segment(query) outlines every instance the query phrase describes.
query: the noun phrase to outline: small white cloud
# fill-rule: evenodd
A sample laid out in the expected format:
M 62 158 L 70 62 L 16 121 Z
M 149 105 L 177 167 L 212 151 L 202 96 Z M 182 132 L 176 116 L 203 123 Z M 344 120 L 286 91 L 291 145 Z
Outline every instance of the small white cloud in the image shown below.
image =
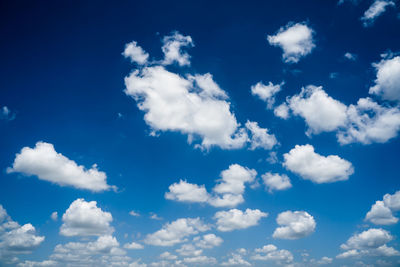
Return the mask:
M 377 71 L 376 76 L 375 85 L 369 89 L 369 93 L 376 95 L 381 96 L 381 98 L 385 100 L 396 101 L 400 101 L 400 56 L 394 56 L 396 57 L 382 59 L 379 63 L 374 63 L 373 65 Z
M 279 265 L 288 266 L 290 266 L 293 262 L 294 257 L 290 251 L 282 249 L 283 250 L 278 250 L 278 248 L 274 245 L 270 244 L 264 246 L 260 248 L 255 249 L 255 255 L 252 256 L 251 259 L 261 261 L 270 261 L 274 262 Z
M 273 106 L 275 102 L 275 95 L 279 92 L 280 92 L 283 85 L 284 85 L 284 81 L 279 84 L 274 84 L 270 81 L 267 86 L 261 82 L 259 82 L 255 85 L 251 86 L 251 91 L 252 95 L 256 96 L 262 100 L 267 103 L 267 105 L 268 109 L 272 109 Z
M 53 221 L 57 221 L 58 219 L 58 211 L 57 213 L 56 211 L 52 213 L 51 216 L 50 216 Z
M 60 234 L 66 236 L 98 236 L 111 234 L 115 229 L 109 225 L 113 219 L 111 213 L 102 211 L 101 209 L 97 207 L 97 202 L 95 201 L 86 202 L 84 199 L 78 199 L 71 203 L 71 204 L 62 217 L 63 224 L 60 229 Z
M 366 27 L 370 26 L 374 23 L 375 19 L 385 12 L 387 8 L 392 6 L 393 8 L 396 4 L 392 1 L 386 0 L 375 0 L 371 6 L 366 10 L 364 14 L 361 18 L 362 23 L 363 21 L 363 26 Z
M 165 198 L 170 200 L 174 200 L 182 202 L 207 202 L 209 199 L 209 195 L 206 190 L 204 186 L 205 185 L 200 186 L 193 184 L 187 183 L 186 181 L 180 180 L 180 182 L 179 183 L 175 183 L 169 186 L 169 192 L 165 193 Z
M 228 211 L 220 211 L 215 214 L 213 218 L 217 220 L 216 224 L 218 230 L 223 232 L 236 230 L 239 229 L 244 229 L 253 226 L 258 225 L 259 220 L 264 217 L 268 217 L 268 213 L 263 212 L 257 209 L 252 210 L 250 209 L 246 209 L 245 212 L 237 209 L 232 209 Z
M 13 111 L 12 113 L 11 111 L 7 106 L 3 106 L 0 110 L 0 119 L 10 121 L 15 119 L 16 115 Z
M 232 253 L 230 257 L 227 261 L 221 263 L 222 266 L 252 266 L 249 262 L 244 259 L 242 255 L 234 253 Z
M 345 58 L 351 61 L 355 61 L 357 59 L 357 55 L 354 54 L 349 52 L 346 52 L 344 55 Z
M 156 214 L 157 213 L 151 212 L 150 215 L 150 219 L 155 220 L 161 220 L 163 219 Z
M 314 147 L 308 144 L 306 145 L 296 145 L 295 148 L 284 154 L 284 161 L 283 166 L 284 166 L 291 171 L 301 176 L 302 178 L 319 184 L 324 183 L 330 183 L 340 181 L 347 180 L 354 171 L 352 164 L 348 161 L 336 155 L 323 156 L 314 152 Z
M 193 264 L 197 264 L 206 265 L 204 264 L 211 265 L 215 265 L 217 262 L 215 258 L 202 255 L 203 256 L 188 257 L 183 259 L 183 261 L 186 263 Z
M 276 228 L 273 234 L 273 238 L 288 239 L 298 239 L 303 238 L 313 233 L 316 227 L 316 223 L 313 217 L 308 213 L 304 211 L 287 211 L 279 214 L 276 220 L 280 227 Z
M 136 217 L 139 217 L 140 215 L 140 214 L 132 210 L 132 211 L 129 212 L 129 215 Z
M 202 254 L 203 250 L 196 247 L 192 244 L 183 244 L 180 248 L 175 251 L 177 252 L 182 256 L 190 256 L 192 257 L 199 256 Z
M 11 173 L 18 172 L 28 176 L 35 175 L 40 179 L 54 183 L 63 186 L 72 186 L 76 188 L 89 190 L 97 192 L 108 190 L 115 187 L 107 184 L 106 179 L 107 177 L 105 172 L 98 171 L 96 163 L 88 171 L 81 165 L 77 165 L 75 161 L 69 159 L 60 153 L 56 152 L 52 144 L 43 142 L 37 142 L 34 148 L 24 147 L 19 154 L 17 153 L 12 167 L 7 168 L 7 173 Z
M 315 45 L 313 38 L 314 32 L 306 23 L 288 23 L 285 27 L 281 27 L 276 35 L 268 35 L 268 41 L 270 45 L 277 46 L 281 47 L 283 51 L 282 57 L 285 63 L 296 63 L 303 57 L 311 53 Z
M 126 249 L 135 250 L 139 249 L 143 249 L 144 247 L 143 245 L 135 242 L 130 242 L 132 243 L 128 243 L 124 245 L 125 250 Z
M 275 116 L 279 117 L 286 120 L 287 119 L 289 118 L 289 108 L 287 104 L 286 103 L 282 103 L 274 109 L 274 112 Z
M 172 254 L 169 252 L 165 252 L 161 254 L 160 257 L 160 258 L 168 260 L 176 260 L 178 257 L 177 256 Z
M 274 173 L 266 172 L 268 173 L 263 174 L 262 177 L 264 184 L 270 193 L 274 191 L 285 190 L 286 190 L 292 187 L 292 185 L 288 176 L 284 174 L 282 175 Z
M 268 158 L 266 159 L 268 163 L 273 164 L 274 164 L 278 163 L 279 159 L 278 161 L 277 153 L 275 151 L 271 151 L 273 152 L 270 152 Z
M 214 234 L 205 234 L 207 235 L 203 235 L 202 237 L 195 240 L 195 244 L 196 246 L 204 249 L 208 249 L 219 246 L 223 243 L 223 239 L 219 237 Z
M 254 150 L 258 148 L 262 148 L 268 150 L 272 149 L 274 146 L 278 144 L 278 142 L 274 134 L 268 134 L 269 130 L 267 128 L 263 128 L 259 127 L 257 122 L 253 122 L 247 121 L 245 125 L 247 129 L 251 132 L 251 136 L 250 143 L 251 143 L 250 150 Z
M 163 38 L 163 43 L 162 50 L 164 54 L 164 59 L 162 62 L 163 65 L 168 65 L 177 62 L 181 66 L 190 65 L 190 55 L 183 51 L 183 47 L 193 47 L 194 45 L 191 37 L 182 35 L 178 32 L 173 32 L 173 34 Z
M 133 41 L 125 45 L 125 50 L 124 48 L 123 56 L 127 58 L 130 58 L 131 62 L 134 62 L 138 64 L 139 65 L 143 65 L 147 63 L 149 56 L 149 54 L 144 51 L 140 46 L 138 46 L 136 41 Z

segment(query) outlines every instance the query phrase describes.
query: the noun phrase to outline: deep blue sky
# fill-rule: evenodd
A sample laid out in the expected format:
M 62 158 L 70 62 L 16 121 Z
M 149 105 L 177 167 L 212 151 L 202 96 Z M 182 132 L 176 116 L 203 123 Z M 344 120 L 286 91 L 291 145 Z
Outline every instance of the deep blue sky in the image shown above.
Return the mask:
M 363 27 L 360 18 L 373 1 L 362 1 L 356 5 L 347 1 L 340 6 L 336 1 L 280 1 L 1 1 L 0 9 L 0 107 L 6 106 L 16 115 L 13 120 L 0 120 L 0 202 L 14 221 L 22 224 L 31 223 L 46 240 L 30 254 L 18 255 L 20 261 L 29 260 L 42 261 L 48 259 L 56 245 L 82 240 L 78 237 L 66 237 L 59 234 L 63 214 L 77 197 L 96 202 L 99 208 L 112 214 L 116 237 L 121 245 L 133 241 L 144 244 L 144 250 L 130 250 L 127 255 L 148 264 L 156 260 L 164 250 L 176 254 L 180 244 L 172 247 L 158 247 L 142 243 L 145 236 L 158 230 L 166 223 L 180 218 L 199 217 L 212 225 L 215 212 L 230 208 L 215 208 L 206 204 L 182 203 L 165 199 L 164 195 L 170 185 L 184 179 L 193 184 L 205 185 L 210 192 L 221 172 L 234 163 L 256 170 L 261 183 L 261 175 L 267 172 L 288 174 L 293 188 L 269 194 L 262 185 L 254 190 L 247 185 L 243 201 L 236 209 L 258 209 L 270 214 L 255 226 L 230 232 L 210 231 L 225 240 L 222 245 L 203 252 L 223 263 L 237 248 L 245 248 L 250 252 L 243 257 L 255 266 L 263 266 L 268 263 L 250 260 L 252 251 L 270 243 L 292 252 L 296 262 L 301 262 L 303 252 L 318 260 L 324 256 L 332 258 L 331 266 L 351 265 L 360 260 L 374 264 L 380 259 L 397 264 L 400 257 L 377 257 L 334 259 L 342 251 L 339 247 L 353 235 L 373 227 L 387 229 L 394 238 L 389 245 L 399 250 L 400 225 L 379 226 L 363 220 L 373 204 L 387 193 L 394 194 L 400 187 L 398 166 L 400 146 L 399 138 L 395 137 L 383 143 L 339 145 L 333 131 L 307 137 L 305 120 L 298 116 L 283 120 L 274 116 L 263 101 L 251 95 L 250 87 L 260 81 L 285 84 L 275 98 L 277 104 L 300 92 L 301 88 L 310 84 L 322 87 L 328 95 L 346 105 L 355 104 L 359 98 L 371 96 L 367 91 L 374 83 L 376 72 L 371 64 L 380 61 L 382 53 L 400 51 L 398 6 L 389 8 L 369 27 Z M 242 125 L 248 120 L 255 121 L 275 135 L 280 145 L 273 148 L 279 159 L 297 145 L 311 144 L 320 155 L 337 155 L 353 164 L 354 172 L 347 181 L 323 184 L 312 183 L 283 167 L 281 163 L 271 164 L 266 161 L 270 151 L 262 149 L 250 150 L 246 148 L 228 150 L 215 146 L 204 152 L 187 143 L 187 135 L 172 131 L 160 132 L 157 137 L 150 136 L 150 128 L 143 119 L 144 112 L 138 109 L 136 101 L 124 93 L 124 78 L 136 67 L 121 55 L 126 44 L 134 40 L 154 59 L 162 58 L 162 38 L 174 31 L 191 36 L 195 46 L 187 50 L 191 57 L 191 65 L 181 68 L 174 65 L 165 68 L 180 74 L 211 73 L 215 82 L 229 95 L 231 111 Z M 57 152 L 87 168 L 96 163 L 107 175 L 107 183 L 120 189 L 97 193 L 66 186 L 61 186 L 30 176 L 5 172 L 23 147 L 34 147 L 38 140 L 53 144 Z M 296 64 L 282 62 L 282 49 L 269 45 L 266 35 L 272 35 L 290 22 L 304 23 L 314 30 L 315 49 Z M 307 237 L 295 240 L 276 239 L 272 238 L 278 214 L 287 210 L 306 211 L 313 216 L 317 224 L 315 231 Z M 358 56 L 355 61 L 346 60 L 343 56 L 347 51 Z M 163 220 L 151 220 L 148 215 L 155 212 Z M 379 104 L 395 107 L 396 103 L 387 103 L 376 97 Z M 52 221 L 49 214 L 58 211 L 58 221 Z M 127 214 L 132 210 L 141 214 L 139 218 Z M 330 73 L 338 73 L 335 79 L 330 78 Z

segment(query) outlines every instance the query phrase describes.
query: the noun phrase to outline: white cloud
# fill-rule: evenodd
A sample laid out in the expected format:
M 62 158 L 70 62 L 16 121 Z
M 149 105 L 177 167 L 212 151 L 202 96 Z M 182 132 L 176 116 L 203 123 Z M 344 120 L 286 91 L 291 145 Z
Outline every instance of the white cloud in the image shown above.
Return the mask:
M 313 217 L 308 213 L 304 211 L 287 211 L 279 214 L 276 220 L 278 225 L 281 225 L 281 227 L 276 228 L 273 234 L 273 238 L 288 239 L 298 239 L 303 238 L 313 233 L 316 227 L 316 223 Z
M 180 182 L 179 183 L 175 183 L 169 186 L 169 192 L 165 193 L 165 198 L 170 200 L 174 200 L 184 202 L 207 202 L 209 199 L 209 195 L 206 190 L 204 186 L 205 185 L 199 186 L 195 184 L 187 183 L 186 181 L 180 180 Z
M 287 250 L 281 249 L 283 250 L 278 250 L 278 249 L 275 245 L 269 244 L 270 245 L 266 245 L 261 248 L 255 249 L 256 254 L 251 257 L 251 259 L 255 260 L 264 261 L 272 261 L 280 265 L 282 265 L 286 266 L 292 263 L 294 258 L 291 252 Z
M 198 218 L 181 218 L 174 221 L 166 224 L 159 230 L 152 234 L 148 234 L 144 240 L 146 244 L 157 246 L 172 246 L 176 244 L 184 242 L 188 236 L 192 235 L 209 230 L 209 226 L 205 224 Z
M 303 117 L 309 128 L 307 131 L 308 134 L 326 132 L 333 131 L 340 127 L 345 125 L 347 117 L 346 114 L 347 106 L 329 96 L 322 88 L 311 85 L 301 89 L 300 94 L 288 98 L 288 104 L 294 114 Z
M 226 193 L 221 196 L 215 196 L 211 198 L 210 197 L 209 204 L 215 207 L 234 207 L 244 202 L 244 199 L 242 195 L 233 194 L 227 193 Z
M 394 195 L 386 194 L 384 195 L 383 200 L 385 204 L 385 206 L 389 207 L 392 211 L 399 211 L 400 209 L 400 191 L 396 191 Z
M 219 237 L 214 234 L 207 234 L 205 235 L 204 235 L 200 238 L 195 238 L 195 245 L 198 247 L 205 249 L 207 249 L 219 246 L 223 243 L 223 239 Z
M 155 131 L 177 131 L 188 135 L 188 141 L 192 142 L 194 138 L 199 137 L 202 141 L 199 147 L 208 149 L 212 146 L 218 146 L 225 149 L 233 149 L 243 147 L 247 141 L 247 135 L 244 129 L 240 127 L 234 115 L 230 110 L 230 103 L 226 101 L 224 97 L 221 97 L 221 92 L 215 90 L 215 85 L 209 81 L 207 82 L 200 82 L 198 86 L 193 82 L 193 78 L 186 79 L 159 66 L 155 66 L 133 71 L 125 80 L 126 89 L 125 93 L 137 100 L 139 109 L 145 112 L 145 122 Z M 211 79 L 209 74 L 205 74 L 203 78 L 205 81 Z M 201 80 L 200 75 L 198 75 L 196 81 Z M 207 87 L 211 84 L 211 88 Z
M 139 217 L 140 215 L 140 214 L 132 210 L 129 212 L 129 215 L 136 217 Z
M 228 169 L 221 172 L 221 178 L 218 183 L 213 189 L 214 192 L 221 194 L 229 193 L 238 195 L 243 193 L 245 188 L 244 184 L 253 182 L 257 174 L 257 173 L 254 169 L 250 169 L 239 165 L 240 164 L 231 164 Z
M 270 134 L 268 133 L 269 129 L 259 127 L 257 122 L 253 122 L 247 121 L 245 125 L 247 129 L 251 132 L 251 136 L 250 143 L 251 143 L 250 150 L 254 150 L 258 148 L 262 148 L 268 150 L 272 149 L 274 146 L 278 144 L 278 142 L 275 136 L 276 135 Z
M 355 61 L 357 59 L 357 55 L 354 54 L 349 52 L 346 52 L 344 55 L 345 58 L 351 61 Z
M 52 213 L 51 216 L 50 216 L 53 221 L 57 221 L 58 219 L 58 211 L 57 213 L 56 211 Z
M 160 257 L 160 258 L 168 260 L 176 260 L 178 257 L 177 256 L 172 254 L 169 252 L 165 252 L 161 254 Z
M 228 211 L 220 211 L 215 214 L 213 218 L 217 220 L 216 224 L 218 230 L 223 232 L 236 230 L 239 229 L 244 229 L 253 226 L 258 225 L 260 219 L 268 216 L 268 213 L 263 212 L 257 209 L 252 210 L 250 209 L 246 209 L 245 212 L 237 209 L 232 209 Z
M 84 199 L 78 199 L 71 203 L 71 204 L 62 217 L 63 224 L 60 229 L 60 234 L 66 236 L 98 236 L 110 234 L 114 231 L 114 228 L 110 226 L 110 223 L 113 219 L 111 213 L 102 211 L 101 209 L 97 207 L 97 202 L 95 201 L 86 202 Z
M 76 188 L 90 190 L 96 192 L 108 190 L 115 187 L 107 184 L 106 180 L 107 176 L 104 172 L 98 171 L 96 163 L 88 171 L 81 165 L 77 165 L 75 161 L 69 159 L 60 153 L 56 152 L 52 144 L 43 142 L 37 142 L 35 148 L 24 147 L 19 154 L 17 153 L 12 167 L 7 168 L 7 173 L 19 172 L 29 176 L 36 175 L 39 179 L 47 181 L 63 186 L 72 186 Z
M 177 252 L 182 256 L 191 256 L 193 257 L 198 256 L 202 254 L 203 250 L 201 249 L 196 248 L 193 244 L 183 244 L 180 248 L 175 251 Z
M 281 47 L 283 51 L 282 57 L 285 63 L 296 63 L 303 57 L 311 53 L 315 45 L 313 38 L 314 31 L 304 23 L 288 23 L 285 27 L 281 27 L 276 35 L 268 35 L 268 41 L 270 45 L 277 46 Z
M 183 262 L 184 261 L 185 263 L 196 264 L 200 264 L 202 265 L 207 264 L 208 266 L 211 265 L 215 265 L 217 262 L 215 258 L 202 255 L 203 256 L 199 256 L 184 258 Z
M 164 59 L 162 62 L 163 65 L 168 65 L 177 62 L 181 66 L 190 65 L 190 56 L 181 49 L 185 47 L 190 47 L 194 46 L 191 36 L 184 36 L 178 32 L 173 32 L 173 34 L 163 38 L 163 43 L 162 50 L 164 54 Z
M 136 41 L 133 41 L 125 45 L 125 49 L 123 53 L 123 56 L 127 58 L 130 58 L 131 62 L 134 62 L 140 65 L 143 65 L 147 63 L 149 56 L 149 54 L 144 51 L 140 46 L 138 46 Z
M 286 103 L 282 103 L 274 109 L 274 112 L 275 116 L 279 117 L 286 120 L 287 119 L 288 119 L 290 115 L 289 114 L 289 108 L 287 104 Z
M 10 121 L 15 119 L 16 115 L 13 111 L 12 113 L 11 111 L 7 106 L 3 106 L 0 110 L 0 119 Z
M 43 236 L 36 235 L 36 229 L 32 224 L 28 223 L 21 226 L 17 222 L 13 221 L 1 204 L 0 207 L 0 265 L 12 263 L 16 260 L 15 256 L 21 254 L 28 254 L 33 252 L 46 238 Z
M 276 190 L 284 190 L 288 189 L 292 187 L 292 185 L 288 176 L 284 174 L 282 175 L 268 172 L 263 175 L 262 174 L 262 179 L 269 192 L 272 192 Z
M 126 243 L 124 246 L 125 249 L 130 249 L 134 250 L 139 249 L 143 249 L 144 247 L 143 245 L 135 242 L 130 242 L 132 243 Z
M 279 92 L 280 92 L 283 85 L 284 85 L 284 81 L 279 84 L 274 84 L 270 81 L 267 86 L 261 82 L 259 82 L 255 85 L 251 86 L 251 91 L 252 95 L 256 96 L 262 100 L 267 103 L 267 107 L 271 110 L 275 102 L 275 95 Z
M 297 145 L 287 153 L 284 154 L 284 166 L 291 171 L 299 175 L 304 179 L 309 180 L 315 183 L 328 183 L 347 180 L 354 171 L 352 164 L 348 161 L 343 159 L 336 155 L 323 156 L 314 152 L 314 147 L 308 144 L 306 145 Z
M 395 4 L 393 1 L 385 0 L 375 0 L 371 6 L 366 10 L 361 20 L 363 22 L 363 26 L 366 27 L 370 26 L 374 23 L 375 19 L 385 12 L 387 7 L 393 6 L 394 8 Z
M 230 258 L 226 261 L 221 263 L 222 266 L 251 266 L 251 264 L 247 261 L 244 259 L 243 259 L 242 255 L 234 253 L 232 253 Z
M 372 206 L 370 211 L 369 211 L 364 219 L 378 225 L 387 225 L 396 224 L 399 220 L 397 217 L 393 216 L 393 212 L 400 210 L 400 191 L 398 191 L 392 195 L 388 194 L 384 194 L 383 201 L 378 201 Z
M 382 99 L 387 100 L 396 101 L 400 101 L 400 56 L 394 56 L 396 57 L 382 59 L 379 63 L 374 63 L 373 65 L 377 72 L 376 76 L 375 85 L 369 89 L 369 93 L 377 95 L 382 97 Z

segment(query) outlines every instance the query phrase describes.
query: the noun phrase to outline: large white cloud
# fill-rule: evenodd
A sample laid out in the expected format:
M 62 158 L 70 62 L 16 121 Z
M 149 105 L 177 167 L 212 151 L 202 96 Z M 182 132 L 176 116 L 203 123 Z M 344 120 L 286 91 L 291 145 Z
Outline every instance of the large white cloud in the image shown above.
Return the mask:
M 190 56 L 182 49 L 185 47 L 190 47 L 194 46 L 191 36 L 185 36 L 177 32 L 173 32 L 172 34 L 163 38 L 163 43 L 162 50 L 164 54 L 164 59 L 161 64 L 168 65 L 177 62 L 181 66 L 190 65 Z
M 400 101 L 400 56 L 396 56 L 391 58 L 384 58 L 378 63 L 373 64 L 377 72 L 376 76 L 375 85 L 369 89 L 369 93 L 372 94 L 378 95 L 382 97 L 382 99 L 394 101 Z
M 288 239 L 298 239 L 303 238 L 313 233 L 316 227 L 316 223 L 313 217 L 308 213 L 304 211 L 286 211 L 279 214 L 276 220 L 280 227 L 276 228 L 273 234 L 273 238 Z
M 125 45 L 125 49 L 123 53 L 123 55 L 127 58 L 131 58 L 129 59 L 133 62 L 135 62 L 140 65 L 146 64 L 148 60 L 149 54 L 144 51 L 140 46 L 138 46 L 136 41 L 133 41 Z
M 282 57 L 285 63 L 296 63 L 303 57 L 311 53 L 315 45 L 313 38 L 314 32 L 306 23 L 290 23 L 283 27 L 280 28 L 276 35 L 268 35 L 268 41 L 270 45 L 277 46 L 281 47 L 283 51 Z
M 260 219 L 268 216 L 268 213 L 263 212 L 257 209 L 252 210 L 247 208 L 244 212 L 240 210 L 236 209 L 232 209 L 227 211 L 220 211 L 215 214 L 213 219 L 216 219 L 217 230 L 225 232 L 240 229 L 244 229 L 258 224 Z
M 251 91 L 252 95 L 256 96 L 262 100 L 267 103 L 267 108 L 271 110 L 275 102 L 275 96 L 277 93 L 281 91 L 281 89 L 284 84 L 284 81 L 279 84 L 274 84 L 270 81 L 267 86 L 261 82 L 259 82 L 255 85 L 251 86 Z
M 304 179 L 309 180 L 315 183 L 328 183 L 347 180 L 354 171 L 352 164 L 348 161 L 336 155 L 323 156 L 314 152 L 314 147 L 308 144 L 306 145 L 297 145 L 287 153 L 284 154 L 284 166 L 291 171 L 299 175 Z
M 276 173 L 272 173 L 268 172 L 263 175 L 262 174 L 262 179 L 265 185 L 269 192 L 284 190 L 288 189 L 292 187 L 292 185 L 288 176 L 284 174 L 282 175 Z
M 264 246 L 260 248 L 255 249 L 255 254 L 251 257 L 253 260 L 266 261 L 271 261 L 276 263 L 279 265 L 287 266 L 293 263 L 294 258 L 291 252 L 284 249 L 280 250 L 274 245 L 270 244 Z
M 257 122 L 255 122 L 247 121 L 245 125 L 251 134 L 250 144 L 251 142 L 250 150 L 254 150 L 258 148 L 262 148 L 268 150 L 272 149 L 274 146 L 278 144 L 278 142 L 274 134 L 268 134 L 269 130 L 267 128 L 263 128 L 259 127 Z
M 172 246 L 176 244 L 184 242 L 188 236 L 192 235 L 209 230 L 210 227 L 202 222 L 199 218 L 181 218 L 174 221 L 166 224 L 159 230 L 154 233 L 147 235 L 144 241 L 145 243 L 156 246 Z
M 95 201 L 86 202 L 84 199 L 78 199 L 71 203 L 71 204 L 62 217 L 63 224 L 60 229 L 60 234 L 66 236 L 98 236 L 110 234 L 115 230 L 110 224 L 113 219 L 111 213 L 103 211 L 97 207 L 97 202 Z
M 396 224 L 399 219 L 392 214 L 400 209 L 400 191 L 397 191 L 394 195 L 389 194 L 385 194 L 382 201 L 378 201 L 373 205 L 370 210 L 366 215 L 365 220 L 373 223 L 379 225 L 387 225 Z
M 20 153 L 17 153 L 12 167 L 8 168 L 6 172 L 11 173 L 18 172 L 27 175 L 36 175 L 39 179 L 48 181 L 63 186 L 72 186 L 76 188 L 90 190 L 96 192 L 107 190 L 115 187 L 107 184 L 106 179 L 107 178 L 106 173 L 98 170 L 96 164 L 87 170 L 81 165 L 77 165 L 75 161 L 69 159 L 60 153 L 56 152 L 52 144 L 43 142 L 37 142 L 34 148 L 26 147 L 23 148 Z
M 28 254 L 33 252 L 45 239 L 45 237 L 37 235 L 35 227 L 28 223 L 21 226 L 17 222 L 13 221 L 1 204 L 0 205 L 0 265 L 5 264 L 11 264 L 17 260 L 15 257 L 20 254 Z
M 367 27 L 372 25 L 377 17 L 378 17 L 386 11 L 387 7 L 394 6 L 396 5 L 393 1 L 385 0 L 375 0 L 370 7 L 366 10 L 364 14 L 361 18 L 361 20 L 363 23 L 364 27 Z

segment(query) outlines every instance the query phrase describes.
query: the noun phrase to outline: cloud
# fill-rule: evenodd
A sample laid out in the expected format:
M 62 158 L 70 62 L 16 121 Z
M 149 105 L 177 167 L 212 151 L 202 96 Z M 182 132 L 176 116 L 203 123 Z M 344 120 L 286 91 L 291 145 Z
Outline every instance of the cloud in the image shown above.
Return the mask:
M 185 263 L 194 264 L 198 264 L 205 265 L 203 264 L 211 265 L 215 265 L 217 262 L 215 258 L 202 255 L 203 256 L 199 256 L 184 258 L 183 262 L 184 261 Z
M 13 173 L 18 172 L 28 176 L 35 175 L 40 179 L 54 183 L 63 186 L 72 186 L 79 189 L 86 189 L 91 191 L 98 192 L 117 187 L 108 185 L 106 181 L 106 172 L 98 171 L 96 163 L 88 171 L 81 165 L 77 165 L 75 161 L 69 159 L 60 153 L 56 152 L 52 144 L 43 142 L 37 142 L 34 148 L 24 147 L 19 154 L 17 153 L 12 167 L 7 168 L 7 173 Z
M 258 225 L 259 220 L 264 217 L 268 217 L 268 213 L 263 212 L 257 209 L 252 210 L 250 209 L 246 209 L 245 212 L 237 209 L 232 209 L 228 211 L 220 211 L 215 214 L 213 218 L 217 220 L 216 224 L 218 230 L 224 232 L 231 231 L 239 229 L 244 229 L 253 226 Z
M 286 239 L 298 239 L 303 238 L 313 233 L 316 227 L 316 223 L 313 217 L 308 213 L 304 211 L 286 211 L 279 214 L 276 220 L 278 225 L 281 225 L 281 227 L 276 228 L 273 234 L 273 238 Z
M 124 245 L 124 248 L 127 249 L 135 250 L 139 249 L 143 249 L 144 247 L 143 245 L 135 242 L 130 242 L 132 243 L 128 243 Z
M 348 161 L 336 155 L 323 156 L 314 152 L 314 147 L 308 144 L 306 145 L 297 145 L 291 150 L 283 155 L 284 159 L 283 167 L 284 166 L 291 171 L 301 176 L 302 178 L 319 184 L 324 183 L 330 183 L 340 181 L 348 180 L 349 177 L 354 171 L 352 164 Z
M 163 39 L 163 43 L 162 50 L 164 54 L 164 59 L 162 62 L 163 65 L 169 65 L 175 62 L 180 66 L 190 65 L 190 57 L 187 53 L 182 50 L 182 48 L 187 47 L 193 47 L 194 45 L 191 37 L 182 35 L 178 32 L 173 32 L 172 35 L 166 36 Z
M 363 21 L 363 26 L 366 27 L 370 26 L 374 23 L 375 19 L 385 12 L 387 7 L 393 6 L 394 8 L 395 4 L 393 1 L 385 0 L 375 0 L 371 6 L 366 10 L 364 14 L 361 18 L 362 23 Z
M 262 148 L 268 150 L 272 149 L 274 146 L 278 144 L 278 142 L 275 136 L 276 135 L 270 134 L 268 133 L 269 129 L 259 127 L 257 122 L 253 122 L 247 121 L 245 125 L 247 129 L 251 132 L 251 136 L 250 143 L 251 143 L 250 150 L 254 150 L 258 148 Z
M 176 252 L 183 256 L 198 256 L 202 254 L 203 250 L 201 249 L 196 248 L 193 244 L 184 244 L 180 247 L 182 248 L 177 249 Z
M 124 57 L 128 58 L 133 62 L 137 63 L 139 65 L 143 65 L 147 63 L 149 56 L 149 54 L 144 51 L 140 46 L 138 46 L 136 41 L 133 41 L 125 45 L 125 49 L 123 53 L 122 53 Z
M 203 82 L 197 83 L 192 79 L 187 79 L 169 71 L 160 66 L 155 66 L 133 71 L 125 80 L 126 89 L 125 93 L 135 99 L 138 103 L 139 109 L 145 112 L 145 121 L 151 127 L 153 131 L 177 131 L 188 135 L 188 141 L 192 142 L 194 138 L 198 137 L 202 140 L 198 147 L 207 149 L 213 146 L 218 146 L 225 149 L 235 149 L 243 147 L 247 141 L 247 135 L 244 129 L 240 128 L 240 124 L 236 120 L 235 116 L 230 112 L 230 103 L 225 100 L 225 97 L 221 97 L 221 92 L 215 89 L 215 82 L 204 82 L 203 80 L 211 79 L 209 74 L 205 74 L 202 79 L 197 76 L 196 80 L 200 80 Z
M 29 254 L 33 252 L 46 238 L 43 236 L 36 235 L 36 229 L 32 224 L 28 223 L 21 226 L 18 222 L 14 222 L 0 203 L 0 265 L 5 264 L 10 264 L 16 261 L 16 256 L 22 254 Z
M 266 85 L 261 82 L 259 82 L 255 85 L 251 86 L 251 91 L 252 95 L 256 96 L 260 99 L 267 103 L 267 107 L 271 110 L 275 102 L 275 96 L 279 91 L 280 93 L 282 86 L 286 83 L 282 82 L 274 85 L 271 81 Z
M 160 257 L 160 258 L 168 260 L 176 260 L 178 257 L 177 256 L 172 254 L 168 252 L 165 252 L 161 254 Z
M 0 120 L 3 120 L 10 121 L 15 119 L 16 115 L 13 111 L 12 113 L 11 111 L 7 106 L 3 106 L 0 110 Z
M 129 212 L 129 215 L 136 217 L 139 217 L 140 215 L 140 214 L 132 210 Z
M 58 211 L 57 213 L 56 211 L 52 213 L 51 216 L 50 216 L 53 221 L 57 221 L 58 219 Z
M 234 253 L 232 253 L 230 257 L 227 261 L 221 263 L 222 266 L 251 266 L 251 264 L 247 261 L 243 259 L 242 255 Z
M 288 176 L 284 174 L 282 175 L 268 172 L 263 175 L 262 174 L 262 179 L 266 187 L 270 193 L 276 190 L 276 191 L 281 190 L 286 190 L 292 187 L 292 185 Z
M 144 241 L 147 244 L 158 246 L 172 246 L 176 244 L 184 242 L 188 236 L 196 234 L 209 230 L 210 227 L 202 222 L 199 218 L 181 218 L 174 221 L 166 224 L 159 230 L 154 233 L 147 235 Z
M 345 58 L 351 61 L 355 61 L 357 59 L 357 55 L 354 54 L 349 52 L 346 52 L 344 55 Z
M 194 239 L 195 243 L 196 246 L 205 249 L 207 249 L 219 246 L 223 243 L 223 239 L 219 237 L 214 234 L 205 234 L 207 235 L 203 235 L 200 239 L 200 237 Z
M 378 225 L 387 225 L 396 224 L 399 219 L 393 216 L 393 212 L 400 210 L 400 191 L 398 191 L 392 195 L 388 194 L 384 194 L 383 201 L 378 201 L 372 206 L 370 211 L 369 211 L 364 219 Z
M 178 183 L 175 183 L 169 186 L 169 192 L 165 192 L 165 198 L 171 200 L 183 202 L 188 202 L 207 203 L 216 207 L 232 207 L 244 202 L 243 195 L 245 188 L 245 183 L 252 183 L 255 179 L 257 173 L 254 169 L 250 169 L 236 164 L 231 164 L 228 169 L 221 172 L 221 179 L 217 180 L 217 183 L 213 189 L 214 194 L 209 194 L 203 185 L 192 184 L 182 180 Z
M 95 201 L 86 202 L 84 199 L 78 199 L 71 203 L 71 204 L 62 217 L 63 224 L 60 229 L 60 234 L 66 236 L 98 236 L 111 234 L 115 229 L 109 225 L 113 219 L 111 213 L 102 211 L 101 209 L 97 207 L 97 202 Z
M 313 39 L 314 31 L 303 22 L 294 24 L 289 22 L 285 27 L 280 28 L 276 35 L 268 35 L 267 39 L 270 45 L 282 47 L 283 52 L 282 58 L 285 63 L 296 63 L 303 57 L 311 53 L 314 47 L 315 49 L 315 44 Z
M 294 258 L 291 252 L 287 250 L 281 249 L 283 250 L 278 250 L 278 248 L 274 245 L 270 244 L 264 246 L 261 248 L 254 249 L 256 254 L 251 257 L 251 259 L 261 261 L 272 261 L 279 265 L 282 265 L 287 266 L 294 262 L 293 261 Z
M 384 100 L 396 101 L 400 101 L 400 56 L 394 56 L 396 57 L 382 59 L 379 63 L 374 63 L 373 65 L 377 71 L 376 76 L 375 85 L 369 89 L 369 93 L 380 96 Z
M 286 103 L 282 103 L 274 109 L 274 115 L 283 119 L 288 119 L 290 115 L 289 112 L 289 108 L 287 104 Z

